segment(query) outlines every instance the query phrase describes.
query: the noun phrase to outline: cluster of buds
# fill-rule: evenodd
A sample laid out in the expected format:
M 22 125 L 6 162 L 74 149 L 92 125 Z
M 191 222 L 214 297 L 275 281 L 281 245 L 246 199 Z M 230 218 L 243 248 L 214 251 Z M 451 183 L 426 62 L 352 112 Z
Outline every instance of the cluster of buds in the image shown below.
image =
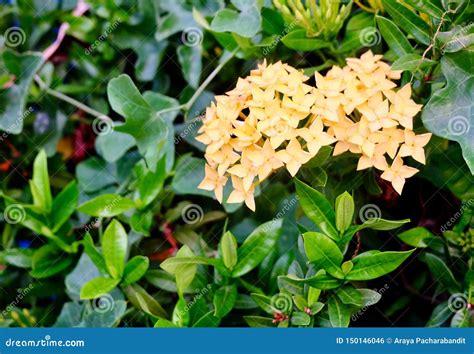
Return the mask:
M 283 16 L 288 23 L 296 23 L 306 30 L 306 34 L 310 37 L 322 37 L 326 39 L 332 39 L 338 34 L 348 16 L 350 15 L 352 6 L 352 1 L 344 5 L 342 0 L 308 0 L 304 1 L 300 0 L 273 0 L 273 4 Z
M 347 59 L 347 66 L 343 68 L 334 67 L 324 76 L 316 73 L 316 87 L 306 84 L 308 77 L 298 70 L 280 62 L 268 65 L 263 63 L 247 77 L 239 79 L 235 89 L 219 97 L 207 109 L 197 140 L 206 145 L 206 157 L 205 177 L 198 188 L 214 191 L 217 200 L 222 203 L 224 187 L 231 178 L 233 189 L 227 200 L 228 204 L 244 202 L 250 209 L 255 210 L 254 195 L 255 187 L 275 171 L 284 166 L 293 177 L 301 166 L 313 158 L 323 146 L 335 143 L 334 156 L 347 151 L 360 155 L 358 170 L 374 167 L 383 171 L 381 178 L 391 181 L 397 193 L 401 193 L 406 178 L 415 174 L 418 170 L 404 165 L 402 157 L 410 156 L 423 164 L 425 159 L 423 148 L 428 142 L 432 134 L 415 135 L 413 131 L 413 118 L 422 108 L 411 100 L 411 87 L 407 85 L 395 92 L 396 84 L 391 80 L 400 78 L 400 72 L 391 71 L 390 66 L 380 60 L 381 56 L 374 55 L 369 51 L 359 59 Z M 386 156 L 392 159 L 391 165 L 387 164 Z

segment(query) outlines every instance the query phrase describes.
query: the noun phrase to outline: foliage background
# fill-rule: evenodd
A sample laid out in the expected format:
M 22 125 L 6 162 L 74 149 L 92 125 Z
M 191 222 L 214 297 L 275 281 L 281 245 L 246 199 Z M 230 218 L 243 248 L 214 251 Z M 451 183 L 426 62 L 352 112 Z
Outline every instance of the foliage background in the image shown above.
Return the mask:
M 264 316 L 249 294 L 261 292 L 270 298 L 281 291 L 277 279 L 305 266 L 299 226 L 319 230 L 304 213 L 295 192 L 294 182 L 284 171 L 273 176 L 259 191 L 256 214 L 239 205 L 219 205 L 209 193 L 196 188 L 203 176 L 202 146 L 194 140 L 204 110 L 216 95 L 229 90 L 261 60 L 286 62 L 311 74 L 372 49 L 404 72 L 401 83 L 413 82 L 415 100 L 425 107 L 414 128 L 436 134 L 427 148 L 428 163 L 407 184 L 400 198 L 373 170 L 355 173 L 356 158 L 346 155 L 330 157 L 331 150 L 324 150 L 297 175 L 303 182 L 322 192 L 332 206 L 337 196 L 348 190 L 356 200 L 353 221 L 360 223 L 370 217 L 400 220 L 410 218 L 410 223 L 389 231 L 365 230 L 350 242 L 348 254 L 369 249 L 404 251 L 417 247 L 416 253 L 395 272 L 356 286 L 379 290 L 383 298 L 373 307 L 351 308 L 353 326 L 407 326 L 442 325 L 465 326 L 472 324 L 471 296 L 474 276 L 472 272 L 473 140 L 473 5 L 469 0 L 371 1 L 355 4 L 321 1 L 315 8 L 293 8 L 284 1 L 131 1 L 1 1 L 0 120 L 1 138 L 2 234 L 0 258 L 0 304 L 3 326 L 152 326 L 165 316 L 171 322 L 159 325 L 194 326 L 247 326 L 244 316 Z M 190 279 L 180 279 L 160 268 L 160 263 L 180 250 L 212 259 L 222 257 L 222 231 L 231 230 L 239 245 L 262 223 L 282 218 L 278 241 L 262 249 L 262 261 L 238 283 L 239 303 L 228 314 L 214 294 L 223 284 L 220 273 L 207 265 L 183 265 L 180 271 Z M 90 302 L 81 292 L 83 284 L 104 272 L 91 259 L 102 250 L 116 250 L 119 258 L 136 259 L 129 269 L 139 269 L 137 275 L 107 285 L 112 289 L 92 292 L 90 298 L 112 292 Z M 204 315 L 210 312 L 216 318 L 216 307 L 226 314 L 211 322 Z M 336 325 L 320 318 L 306 325 Z M 110 239 L 105 235 L 110 226 L 115 231 Z M 452 302 L 461 303 L 453 312 Z M 262 238 L 271 239 L 267 231 Z

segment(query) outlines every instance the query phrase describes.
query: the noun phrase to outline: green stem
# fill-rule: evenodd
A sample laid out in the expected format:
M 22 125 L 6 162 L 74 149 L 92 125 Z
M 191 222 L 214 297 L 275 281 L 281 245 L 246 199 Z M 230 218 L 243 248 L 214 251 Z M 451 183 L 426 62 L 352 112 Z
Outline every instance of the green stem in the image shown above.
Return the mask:
M 91 115 L 100 119 L 112 119 L 104 114 L 80 102 L 79 101 L 51 88 L 37 75 L 36 75 L 34 79 L 39 86 L 48 94 L 57 98 L 74 106 Z

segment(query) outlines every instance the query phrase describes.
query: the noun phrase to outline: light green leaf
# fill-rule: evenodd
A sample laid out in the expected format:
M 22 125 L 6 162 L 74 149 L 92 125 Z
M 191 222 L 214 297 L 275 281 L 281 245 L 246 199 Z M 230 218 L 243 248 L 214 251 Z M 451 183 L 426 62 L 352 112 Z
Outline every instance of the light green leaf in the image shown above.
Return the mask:
M 220 243 L 220 248 L 224 265 L 231 270 L 236 265 L 238 260 L 237 251 L 237 242 L 235 238 L 231 232 L 227 231 L 223 236 Z
M 391 272 L 400 266 L 415 250 L 409 250 L 411 251 L 399 252 L 395 252 L 391 251 L 387 252 L 371 251 L 363 253 L 352 259 L 354 266 L 351 271 L 346 277 L 347 280 L 369 280 L 378 278 Z
M 122 289 L 127 297 L 134 306 L 149 315 L 156 318 L 167 318 L 167 313 L 159 303 L 144 289 L 137 284 L 133 284 L 128 286 L 122 288 Z
M 424 248 L 428 247 L 429 241 L 434 239 L 434 235 L 429 231 L 425 228 L 421 227 L 415 227 L 415 228 L 405 231 L 397 235 L 398 238 L 404 242 L 404 243 L 413 247 Z
M 336 243 L 327 236 L 323 234 L 315 232 L 308 232 L 303 235 L 304 239 L 304 248 L 309 261 L 314 264 L 316 269 L 325 269 L 328 273 L 337 278 L 342 279 L 344 278 L 344 274 L 340 267 L 343 259 L 343 256 Z
M 407 54 L 402 56 L 398 59 L 392 64 L 392 70 L 414 71 L 429 66 L 436 65 L 437 62 L 423 57 L 418 54 L 413 53 Z
M 30 182 L 31 192 L 33 197 L 34 205 L 40 209 L 47 212 L 51 211 L 52 205 L 52 198 L 49 180 L 47 161 L 47 156 L 44 150 L 41 150 L 36 157 L 33 164 L 33 177 Z
M 127 233 L 121 224 L 116 220 L 112 220 L 106 229 L 103 236 L 102 243 L 102 250 L 104 257 L 106 266 L 110 275 L 115 279 L 120 279 L 124 273 L 126 253 L 127 253 L 128 241 Z
M 178 292 L 182 297 L 185 291 L 192 282 L 196 274 L 197 270 L 197 263 L 188 262 L 186 263 L 182 263 L 175 268 L 174 274 L 176 279 L 176 283 Z M 176 253 L 176 258 L 193 258 L 194 255 L 190 247 L 185 245 Z
M 244 37 L 250 38 L 257 34 L 261 28 L 262 19 L 260 14 L 261 2 L 257 0 L 231 0 L 232 3 L 239 11 L 227 8 L 219 10 L 215 15 L 211 23 L 211 29 L 216 32 L 232 32 Z
M 148 269 L 149 265 L 149 261 L 148 257 L 142 256 L 136 256 L 128 261 L 124 269 L 123 279 L 122 284 L 123 286 L 127 286 L 138 281 L 144 276 Z
M 344 192 L 343 194 L 339 195 L 336 199 L 335 205 L 336 221 L 336 227 L 341 233 L 345 231 L 352 223 L 355 206 L 354 205 L 354 201 L 352 197 L 348 192 Z
M 54 199 L 52 203 L 52 210 L 51 214 L 52 222 L 52 231 L 55 232 L 65 223 L 74 212 L 77 206 L 78 201 L 79 197 L 79 190 L 77 185 L 75 181 L 71 181 Z
M 135 207 L 135 203 L 129 199 L 113 194 L 103 194 L 84 203 L 79 206 L 77 210 L 84 213 L 92 216 L 101 217 L 112 217 L 121 214 L 126 211 L 134 207 Z
M 97 298 L 106 294 L 112 290 L 117 286 L 121 279 L 115 279 L 100 277 L 91 280 L 82 286 L 80 294 L 80 298 L 84 300 Z

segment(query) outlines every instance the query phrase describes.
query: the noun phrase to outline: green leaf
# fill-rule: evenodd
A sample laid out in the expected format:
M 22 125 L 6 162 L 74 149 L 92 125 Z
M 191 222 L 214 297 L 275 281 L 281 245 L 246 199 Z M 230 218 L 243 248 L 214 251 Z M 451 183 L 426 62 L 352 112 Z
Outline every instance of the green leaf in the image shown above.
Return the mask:
M 273 319 L 259 316 L 243 316 L 244 319 L 250 328 L 265 328 L 274 327 L 276 326 L 272 323 Z
M 235 304 L 237 297 L 237 288 L 235 284 L 229 285 L 221 287 L 215 292 L 213 300 L 214 308 L 214 316 L 221 318 L 225 317 L 233 308 Z
M 263 260 L 272 250 L 275 246 L 280 236 L 282 221 L 281 219 L 276 219 L 263 224 L 256 228 L 246 239 L 242 245 L 238 248 L 238 261 L 232 271 L 232 277 L 236 278 L 246 274 L 259 265 Z
M 385 9 L 392 18 L 395 23 L 397 24 L 408 33 L 410 34 L 419 42 L 426 45 L 429 45 L 431 41 L 431 31 L 429 25 L 420 17 L 414 12 L 405 6 L 401 3 L 395 0 L 383 0 L 383 4 Z
M 147 314 L 153 317 L 158 318 L 167 318 L 167 313 L 159 303 L 144 289 L 137 284 L 133 284 L 122 288 L 125 294 L 132 304 L 137 308 L 143 311 Z
M 135 203 L 129 199 L 123 197 L 119 195 L 111 194 L 103 194 L 84 203 L 79 206 L 77 210 L 84 213 L 92 216 L 101 217 L 112 217 L 121 214 L 126 211 L 134 207 L 135 207 Z
M 77 185 L 75 181 L 71 181 L 54 199 L 52 203 L 52 210 L 51 214 L 52 224 L 52 231 L 54 232 L 58 231 L 61 226 L 67 221 L 74 212 L 77 206 L 79 197 L 79 190 Z
M 121 279 L 115 279 L 100 277 L 91 280 L 85 284 L 81 287 L 80 297 L 82 300 L 91 299 L 97 298 L 106 294 L 112 290 L 117 286 Z
M 399 252 L 390 251 L 388 252 L 371 251 L 363 253 L 352 259 L 354 266 L 351 271 L 346 277 L 347 280 L 369 280 L 378 278 L 391 272 L 400 266 L 415 250 L 409 250 L 411 251 Z
M 305 213 L 321 230 L 324 233 L 335 240 L 339 240 L 339 234 L 335 227 L 335 214 L 328 200 L 324 196 L 324 195 L 298 180 L 295 181 L 297 195 L 298 195 L 301 206 Z
M 273 305 L 271 298 L 267 296 L 260 294 L 255 293 L 251 293 L 251 297 L 260 308 L 268 314 L 273 315 L 277 310 Z
M 381 33 L 384 39 L 387 43 L 390 48 L 395 52 L 398 57 L 402 57 L 402 56 L 413 52 L 414 50 L 410 43 L 406 37 L 400 29 L 390 20 L 384 17 L 376 16 L 377 23 Z
M 342 302 L 342 303 L 347 305 L 362 306 L 362 297 L 361 293 L 357 289 L 350 285 L 347 285 L 337 290 L 336 294 Z
M 343 194 L 339 195 L 336 199 L 335 205 L 336 219 L 336 227 L 341 233 L 345 231 L 352 223 L 355 206 L 354 205 L 354 201 L 352 197 L 348 192 L 344 192 Z
M 97 268 L 98 269 L 104 274 L 108 274 L 107 268 L 105 266 L 105 260 L 96 248 L 94 244 L 93 240 L 89 232 L 87 232 L 84 238 L 83 243 L 85 253 L 87 254 Z
M 120 279 L 124 273 L 126 253 L 127 253 L 128 241 L 127 233 L 121 224 L 116 220 L 112 220 L 106 229 L 103 236 L 102 243 L 102 250 L 104 257 L 106 266 L 110 275 L 115 279 Z
M 311 318 L 307 313 L 303 312 L 293 312 L 291 318 L 291 324 L 297 326 L 306 326 L 310 324 L 311 320 Z
M 168 139 L 169 129 L 162 117 L 153 111 L 149 104 L 140 93 L 129 76 L 124 74 L 109 81 L 107 92 L 109 101 L 114 111 L 125 117 L 126 124 L 118 126 L 114 130 L 127 133 L 131 135 L 135 138 L 138 148 L 141 154 L 145 159 L 150 169 L 154 170 L 158 161 L 164 153 L 164 148 Z
M 323 48 L 329 47 L 330 43 L 324 40 L 313 38 L 308 38 L 306 34 L 306 29 L 296 29 L 285 35 L 281 40 L 284 45 L 289 48 L 294 50 L 307 51 L 314 51 Z
M 32 107 L 25 108 L 30 87 L 34 76 L 44 61 L 40 53 L 35 53 L 29 52 L 21 54 L 6 49 L 3 53 L 3 63 L 8 72 L 15 77 L 14 83 L 0 94 L 0 130 L 14 134 L 18 134 L 22 132 L 24 121 L 33 111 Z
M 31 192 L 33 197 L 34 205 L 40 209 L 47 212 L 51 211 L 52 205 L 52 198 L 50 186 L 49 181 L 48 169 L 47 164 L 47 156 L 45 151 L 41 150 L 36 157 L 33 164 L 33 177 L 30 182 Z
M 418 54 L 413 53 L 407 54 L 402 56 L 398 59 L 392 64 L 392 70 L 414 71 L 428 66 L 432 66 L 437 64 L 437 62 L 423 57 Z
M 201 62 L 202 48 L 200 44 L 198 45 L 182 45 L 177 48 L 178 61 L 180 62 L 182 72 L 184 77 L 188 83 L 192 88 L 196 88 L 199 84 L 202 68 L 202 60 Z
M 176 279 L 176 283 L 178 292 L 182 297 L 186 289 L 192 282 L 196 274 L 197 270 L 197 264 L 189 262 L 187 263 L 182 263 L 176 267 L 174 274 Z M 176 258 L 182 258 L 186 257 L 191 259 L 194 255 L 190 247 L 185 245 L 176 253 Z
M 440 327 L 452 316 L 453 312 L 452 312 L 449 304 L 447 300 L 435 307 L 430 317 L 430 318 L 426 324 L 426 327 Z
M 139 175 L 138 189 L 140 197 L 138 204 L 142 208 L 150 204 L 158 195 L 161 191 L 163 187 L 167 174 L 166 173 L 166 158 L 160 159 L 156 168 L 155 172 L 146 170 L 145 166 Z
M 195 264 L 210 265 L 216 268 L 221 271 L 225 271 L 226 269 L 221 261 L 217 259 L 213 259 L 199 256 L 195 256 L 193 257 L 175 257 L 166 259 L 165 261 L 161 263 L 160 267 L 169 273 L 174 274 L 176 273 L 178 267 L 184 264 Z
M 63 251 L 54 245 L 50 244 L 46 244 L 34 252 L 32 259 L 32 269 L 30 275 L 35 278 L 41 279 L 49 277 L 57 274 L 69 267 L 73 263 L 74 259 Z
M 429 241 L 434 239 L 434 235 L 429 231 L 425 228 L 421 227 L 415 227 L 415 228 L 405 231 L 396 236 L 406 244 L 410 246 L 420 248 L 424 248 L 428 247 Z
M 257 34 L 261 28 L 262 19 L 260 14 L 261 2 L 257 0 L 231 0 L 232 3 L 239 11 L 227 8 L 219 10 L 215 15 L 211 23 L 211 29 L 216 32 L 232 32 L 244 37 L 250 38 Z
M 361 299 L 362 303 L 361 306 L 363 307 L 367 306 L 371 306 L 379 302 L 382 296 L 380 293 L 371 289 L 357 289 L 357 290 L 361 295 Z
M 326 270 L 331 275 L 342 280 L 345 276 L 340 267 L 343 259 L 343 255 L 335 242 L 325 235 L 317 232 L 308 232 L 303 235 L 304 239 L 304 248 L 309 261 L 314 264 L 314 265 L 317 270 L 321 268 Z
M 328 290 L 332 289 L 337 288 L 342 285 L 343 281 L 339 279 L 333 277 L 329 275 L 323 270 L 315 275 L 309 278 L 303 279 L 299 279 L 293 276 L 284 277 L 288 282 L 297 284 L 302 283 L 307 284 L 312 287 L 317 289 L 324 290 Z
M 431 16 L 435 18 L 440 19 L 444 16 L 444 11 L 441 7 L 440 8 L 436 2 L 440 3 L 438 2 L 440 1 L 432 0 L 425 0 L 421 1 L 417 0 L 404 0 L 405 3 L 416 9 L 421 12 Z
M 426 262 L 431 272 L 438 282 L 444 286 L 451 294 L 454 294 L 460 292 L 461 286 L 454 277 L 453 273 L 443 260 L 437 256 L 428 252 L 425 256 L 426 258 Z
M 410 219 L 396 220 L 387 220 L 379 218 L 371 218 L 366 220 L 363 224 L 357 227 L 357 231 L 359 231 L 363 229 L 368 228 L 381 231 L 385 231 L 392 230 L 398 228 L 407 223 L 410 222 Z
M 182 327 L 187 327 L 190 321 L 190 317 L 189 309 L 184 298 L 180 297 L 176 303 L 176 304 L 173 310 L 172 317 L 172 321 L 175 326 Z
M 456 26 L 449 31 L 445 32 L 440 32 L 436 39 L 441 45 L 441 53 L 454 53 L 463 50 L 467 48 L 471 49 L 474 44 L 474 23 L 470 23 L 466 26 Z
M 115 162 L 125 155 L 126 152 L 131 148 L 136 145 L 135 139 L 131 135 L 117 131 L 113 130 L 107 133 L 99 134 L 95 141 L 95 147 L 98 154 L 104 158 L 108 162 Z M 119 124 L 114 122 L 114 126 Z
M 341 300 L 337 296 L 333 295 L 329 299 L 327 304 L 328 306 L 329 319 L 332 327 L 337 328 L 344 327 L 348 327 L 350 322 L 350 311 L 349 306 L 343 304 Z
M 126 267 L 125 265 L 123 277 L 122 286 L 127 286 L 138 281 L 144 276 L 148 269 L 149 265 L 149 259 L 144 256 L 135 256 L 127 262 Z
M 474 76 L 473 72 L 474 62 L 474 55 L 472 51 L 462 51 L 457 53 L 443 56 L 441 63 L 442 72 L 447 81 L 447 85 L 442 89 L 436 90 L 422 112 L 422 119 L 426 128 L 434 134 L 447 139 L 457 141 L 461 146 L 464 159 L 469 167 L 471 174 L 474 174 L 474 110 L 473 106 L 474 98 Z
M 237 252 L 237 242 L 235 238 L 231 232 L 227 231 L 223 236 L 220 243 L 220 248 L 224 264 L 228 269 L 232 270 L 237 263 L 238 259 Z

